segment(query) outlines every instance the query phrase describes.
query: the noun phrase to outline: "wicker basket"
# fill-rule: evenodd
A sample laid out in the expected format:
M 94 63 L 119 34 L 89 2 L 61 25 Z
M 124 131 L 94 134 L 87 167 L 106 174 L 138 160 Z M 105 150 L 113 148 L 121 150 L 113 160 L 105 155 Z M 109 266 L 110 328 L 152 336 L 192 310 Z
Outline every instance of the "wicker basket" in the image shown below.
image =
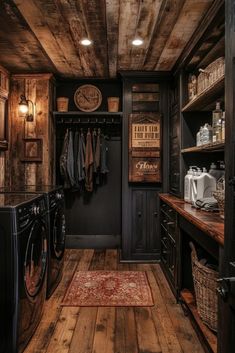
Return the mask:
M 220 57 L 213 62 L 204 69 L 205 70 L 200 69 L 201 73 L 199 74 L 197 82 L 198 85 L 197 90 L 198 94 L 199 94 L 215 83 L 215 82 L 225 75 L 225 62 L 224 57 Z
M 190 246 L 192 250 L 191 254 L 192 264 L 192 270 L 196 300 L 198 313 L 202 320 L 208 327 L 214 331 L 217 331 L 217 324 L 218 302 L 216 290 L 217 286 L 217 280 L 219 276 L 218 272 L 205 266 L 198 261 L 196 250 L 192 242 L 190 242 Z

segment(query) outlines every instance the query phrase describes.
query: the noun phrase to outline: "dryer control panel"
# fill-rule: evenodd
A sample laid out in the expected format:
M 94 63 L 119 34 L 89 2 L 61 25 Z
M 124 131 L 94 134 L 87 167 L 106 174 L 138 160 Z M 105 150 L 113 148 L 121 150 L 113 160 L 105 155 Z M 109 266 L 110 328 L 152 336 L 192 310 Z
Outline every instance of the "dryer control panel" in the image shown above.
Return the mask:
M 19 228 L 23 228 L 29 224 L 32 220 L 42 215 L 46 212 L 46 206 L 45 199 L 43 196 L 39 196 L 38 198 L 33 200 L 29 203 L 23 204 L 17 208 L 17 221 Z

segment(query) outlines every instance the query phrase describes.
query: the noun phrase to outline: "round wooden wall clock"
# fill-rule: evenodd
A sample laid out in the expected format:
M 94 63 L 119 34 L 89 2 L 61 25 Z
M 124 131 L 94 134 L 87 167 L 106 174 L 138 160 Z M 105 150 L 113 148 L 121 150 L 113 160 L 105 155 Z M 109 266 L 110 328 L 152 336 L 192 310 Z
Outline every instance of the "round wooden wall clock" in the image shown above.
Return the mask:
M 90 112 L 94 111 L 100 107 L 102 100 L 102 95 L 100 91 L 96 86 L 88 84 L 79 87 L 76 91 L 74 95 L 74 101 L 77 107 L 82 111 L 86 112 Z

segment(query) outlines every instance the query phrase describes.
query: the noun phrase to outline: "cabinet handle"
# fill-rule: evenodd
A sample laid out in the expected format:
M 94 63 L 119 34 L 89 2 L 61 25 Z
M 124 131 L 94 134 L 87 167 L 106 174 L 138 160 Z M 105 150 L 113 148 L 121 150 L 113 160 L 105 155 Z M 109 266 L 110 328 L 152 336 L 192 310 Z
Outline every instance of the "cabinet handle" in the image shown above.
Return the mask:
M 163 223 L 167 223 L 167 220 L 165 219 L 164 218 Z
M 138 215 L 139 218 L 140 216 L 141 218 L 142 214 L 139 210 Z
M 174 225 L 176 223 L 172 222 L 167 222 L 167 225 Z

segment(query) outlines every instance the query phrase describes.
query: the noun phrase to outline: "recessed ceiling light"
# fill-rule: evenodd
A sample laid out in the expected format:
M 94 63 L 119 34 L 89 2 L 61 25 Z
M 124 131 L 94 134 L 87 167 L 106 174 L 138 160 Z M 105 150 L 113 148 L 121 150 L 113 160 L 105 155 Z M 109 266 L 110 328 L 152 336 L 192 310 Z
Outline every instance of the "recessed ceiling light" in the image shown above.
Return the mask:
M 143 40 L 140 38 L 135 38 L 132 42 L 133 45 L 135 46 L 139 46 L 143 44 Z
M 85 38 L 81 40 L 80 43 L 85 46 L 88 46 L 92 44 L 92 41 L 87 38 Z

